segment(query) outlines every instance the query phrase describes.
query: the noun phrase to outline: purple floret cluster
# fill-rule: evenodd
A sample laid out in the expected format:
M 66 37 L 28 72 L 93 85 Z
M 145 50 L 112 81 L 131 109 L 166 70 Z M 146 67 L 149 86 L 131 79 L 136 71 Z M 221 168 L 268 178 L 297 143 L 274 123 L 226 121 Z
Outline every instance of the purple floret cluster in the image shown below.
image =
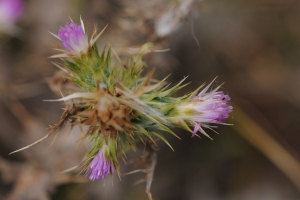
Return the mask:
M 107 175 L 114 172 L 114 168 L 113 164 L 111 160 L 106 160 L 104 153 L 104 148 L 102 147 L 99 151 L 98 153 L 93 159 L 89 167 L 90 167 L 86 175 L 90 180 L 94 181 L 100 179 L 104 179 L 106 175 Z

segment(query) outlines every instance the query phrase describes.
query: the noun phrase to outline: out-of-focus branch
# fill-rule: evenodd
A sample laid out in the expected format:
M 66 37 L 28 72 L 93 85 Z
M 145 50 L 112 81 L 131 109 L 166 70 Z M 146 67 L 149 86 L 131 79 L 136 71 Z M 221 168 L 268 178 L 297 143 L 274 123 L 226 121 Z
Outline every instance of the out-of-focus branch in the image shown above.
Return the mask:
M 162 15 L 156 22 L 155 25 L 155 30 L 157 37 L 161 38 L 164 37 L 168 36 L 174 31 L 179 28 L 182 23 L 183 20 L 187 18 L 192 9 L 196 2 L 195 0 L 182 0 L 180 4 Z

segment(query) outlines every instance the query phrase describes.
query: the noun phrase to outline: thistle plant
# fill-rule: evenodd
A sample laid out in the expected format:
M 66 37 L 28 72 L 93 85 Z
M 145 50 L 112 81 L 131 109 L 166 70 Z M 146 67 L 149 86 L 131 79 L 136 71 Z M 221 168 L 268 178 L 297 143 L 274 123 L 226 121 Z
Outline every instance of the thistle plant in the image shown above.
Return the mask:
M 176 98 L 173 94 L 188 84 L 183 84 L 185 78 L 178 83 L 172 86 L 166 82 L 166 78 L 158 82 L 152 78 L 153 72 L 141 76 L 146 63 L 142 60 L 143 56 L 151 52 L 152 44 L 147 43 L 141 47 L 139 53 L 131 56 L 125 65 L 120 62 L 112 65 L 112 49 L 108 47 L 99 52 L 96 42 L 104 30 L 98 34 L 95 28 L 90 40 L 85 32 L 84 25 L 81 19 L 81 25 L 71 22 L 60 28 L 57 35 L 52 34 L 61 41 L 64 48 L 57 48 L 61 53 L 51 57 L 62 59 L 62 63 L 55 65 L 67 72 L 67 78 L 79 86 L 81 92 L 76 92 L 55 101 L 65 101 L 67 105 L 58 123 L 52 127 L 49 133 L 41 139 L 30 145 L 14 152 L 23 150 L 40 142 L 61 129 L 68 123 L 74 125 L 86 126 L 87 130 L 80 141 L 88 140 L 92 145 L 83 159 L 81 165 L 87 177 L 91 180 L 105 179 L 107 175 L 115 172 L 120 176 L 120 171 L 118 157 L 131 149 L 135 149 L 139 142 L 148 145 L 148 149 L 153 150 L 152 145 L 159 139 L 171 146 L 164 136 L 164 131 L 179 138 L 171 129 L 175 127 L 180 127 L 190 132 L 194 137 L 198 131 L 208 137 L 203 128 L 214 128 L 211 124 L 225 124 L 225 121 L 232 109 L 228 104 L 230 97 L 219 90 L 220 86 L 210 90 L 213 81 L 203 89 L 204 84 L 194 91 Z M 149 153 L 149 160 L 153 162 L 151 166 L 152 171 L 148 173 L 147 182 L 147 192 L 151 200 L 150 188 L 155 162 L 155 152 Z

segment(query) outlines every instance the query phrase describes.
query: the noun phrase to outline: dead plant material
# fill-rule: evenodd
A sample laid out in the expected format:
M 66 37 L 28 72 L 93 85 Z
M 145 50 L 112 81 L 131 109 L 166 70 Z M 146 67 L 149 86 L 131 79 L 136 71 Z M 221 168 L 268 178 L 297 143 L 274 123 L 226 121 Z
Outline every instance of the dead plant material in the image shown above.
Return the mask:
M 74 116 L 74 113 L 76 113 L 77 108 L 73 105 L 66 105 L 66 108 L 65 108 L 63 113 L 59 121 L 56 125 L 52 126 L 50 126 L 50 130 L 45 136 L 33 143 L 15 151 L 12 152 L 8 155 L 22 151 L 40 143 L 41 142 L 46 139 L 55 132 L 59 131 L 64 128 L 66 124 L 70 118 L 70 117 Z

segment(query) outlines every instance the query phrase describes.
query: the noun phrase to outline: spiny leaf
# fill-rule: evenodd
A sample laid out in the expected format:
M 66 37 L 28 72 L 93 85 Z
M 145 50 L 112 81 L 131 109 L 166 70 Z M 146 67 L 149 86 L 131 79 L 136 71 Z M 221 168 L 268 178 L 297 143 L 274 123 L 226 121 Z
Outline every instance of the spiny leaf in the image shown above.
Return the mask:
M 161 125 L 157 127 L 159 130 L 165 131 L 172 134 L 174 136 L 179 139 L 181 139 L 179 136 L 174 133 L 171 129 L 166 126 L 162 125 Z
M 160 93 L 159 95 L 160 97 L 167 96 L 174 93 L 175 92 L 180 89 L 180 85 L 181 85 L 183 81 L 187 79 L 187 77 L 184 77 L 180 82 L 171 88 L 165 91 Z M 188 84 L 183 85 L 185 86 Z
M 136 129 L 136 130 L 141 132 L 142 133 L 147 137 L 154 143 L 155 143 L 155 142 L 149 133 L 145 128 L 141 126 L 137 126 Z
M 155 132 L 150 132 L 153 134 L 164 142 L 174 151 L 173 147 L 172 147 L 166 139 L 161 135 Z

